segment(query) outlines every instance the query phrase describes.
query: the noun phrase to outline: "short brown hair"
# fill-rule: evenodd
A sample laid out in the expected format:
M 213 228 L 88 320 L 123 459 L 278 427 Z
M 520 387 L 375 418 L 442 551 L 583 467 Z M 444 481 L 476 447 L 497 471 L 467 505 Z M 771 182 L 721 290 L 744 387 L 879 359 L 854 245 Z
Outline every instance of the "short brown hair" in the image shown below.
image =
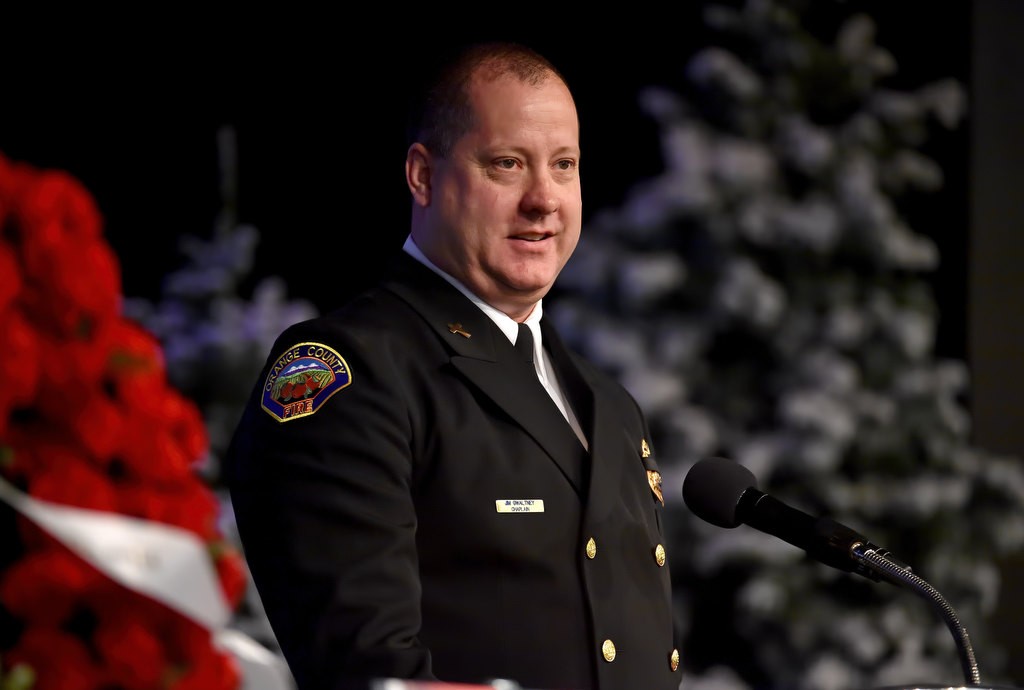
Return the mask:
M 553 76 L 568 86 L 566 79 L 548 59 L 533 49 L 520 43 L 505 41 L 492 41 L 467 45 L 440 68 L 426 84 L 418 101 L 412 109 L 409 130 L 409 144 L 419 141 L 437 155 L 444 157 L 449 155 L 456 142 L 473 126 L 473 112 L 470 104 L 468 86 L 473 76 L 482 72 L 489 81 L 505 75 L 512 75 L 527 84 L 538 85 Z

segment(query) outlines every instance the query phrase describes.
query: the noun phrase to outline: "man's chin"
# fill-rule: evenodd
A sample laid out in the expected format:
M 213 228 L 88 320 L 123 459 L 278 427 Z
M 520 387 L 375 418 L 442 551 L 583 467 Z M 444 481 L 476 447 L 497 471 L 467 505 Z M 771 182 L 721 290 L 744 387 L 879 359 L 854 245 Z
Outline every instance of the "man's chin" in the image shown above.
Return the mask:
M 525 308 L 527 311 L 551 289 L 552 282 L 521 281 L 510 281 L 492 284 L 481 290 L 472 290 L 475 294 L 485 302 L 511 316 L 513 312 L 521 314 Z
M 549 291 L 555 281 L 549 277 L 542 278 L 532 278 L 528 279 L 520 277 L 518 280 L 510 280 L 507 284 L 509 288 L 525 299 L 535 303 Z

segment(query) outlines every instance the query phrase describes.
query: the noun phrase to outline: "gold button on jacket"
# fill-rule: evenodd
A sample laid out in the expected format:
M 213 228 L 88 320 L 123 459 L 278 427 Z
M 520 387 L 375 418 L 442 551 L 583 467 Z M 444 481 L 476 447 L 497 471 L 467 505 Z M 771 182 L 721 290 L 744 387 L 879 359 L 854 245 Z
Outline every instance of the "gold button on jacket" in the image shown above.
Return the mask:
M 611 639 L 606 639 L 602 645 L 602 653 L 605 660 L 611 662 L 615 660 L 616 654 L 616 649 L 614 644 Z

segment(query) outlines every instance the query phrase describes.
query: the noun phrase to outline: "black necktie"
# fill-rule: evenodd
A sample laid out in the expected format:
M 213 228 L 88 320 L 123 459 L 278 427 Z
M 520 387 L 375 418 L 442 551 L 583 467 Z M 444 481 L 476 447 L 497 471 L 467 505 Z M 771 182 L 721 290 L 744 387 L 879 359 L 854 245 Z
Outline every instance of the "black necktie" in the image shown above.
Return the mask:
M 518 328 L 518 335 L 514 346 L 517 351 L 528 363 L 533 363 L 534 359 L 534 342 L 531 330 L 525 323 L 519 323 Z

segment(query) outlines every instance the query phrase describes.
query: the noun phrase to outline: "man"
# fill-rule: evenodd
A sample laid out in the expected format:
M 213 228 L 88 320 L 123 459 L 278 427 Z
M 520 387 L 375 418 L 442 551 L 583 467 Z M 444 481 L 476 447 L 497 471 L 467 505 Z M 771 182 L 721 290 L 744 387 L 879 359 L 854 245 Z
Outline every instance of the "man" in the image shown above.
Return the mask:
M 413 202 L 411 231 L 401 254 L 382 283 L 335 313 L 290 327 L 277 341 L 235 435 L 227 462 L 233 506 L 249 566 L 279 643 L 301 688 L 367 687 L 375 677 L 478 683 L 504 677 L 525 688 L 571 690 L 669 690 L 680 685 L 659 477 L 645 420 L 633 399 L 617 382 L 567 349 L 543 316 L 542 301 L 579 241 L 582 221 L 579 128 L 574 100 L 562 76 L 545 58 L 520 45 L 487 44 L 468 49 L 433 83 L 406 159 L 406 176 Z

